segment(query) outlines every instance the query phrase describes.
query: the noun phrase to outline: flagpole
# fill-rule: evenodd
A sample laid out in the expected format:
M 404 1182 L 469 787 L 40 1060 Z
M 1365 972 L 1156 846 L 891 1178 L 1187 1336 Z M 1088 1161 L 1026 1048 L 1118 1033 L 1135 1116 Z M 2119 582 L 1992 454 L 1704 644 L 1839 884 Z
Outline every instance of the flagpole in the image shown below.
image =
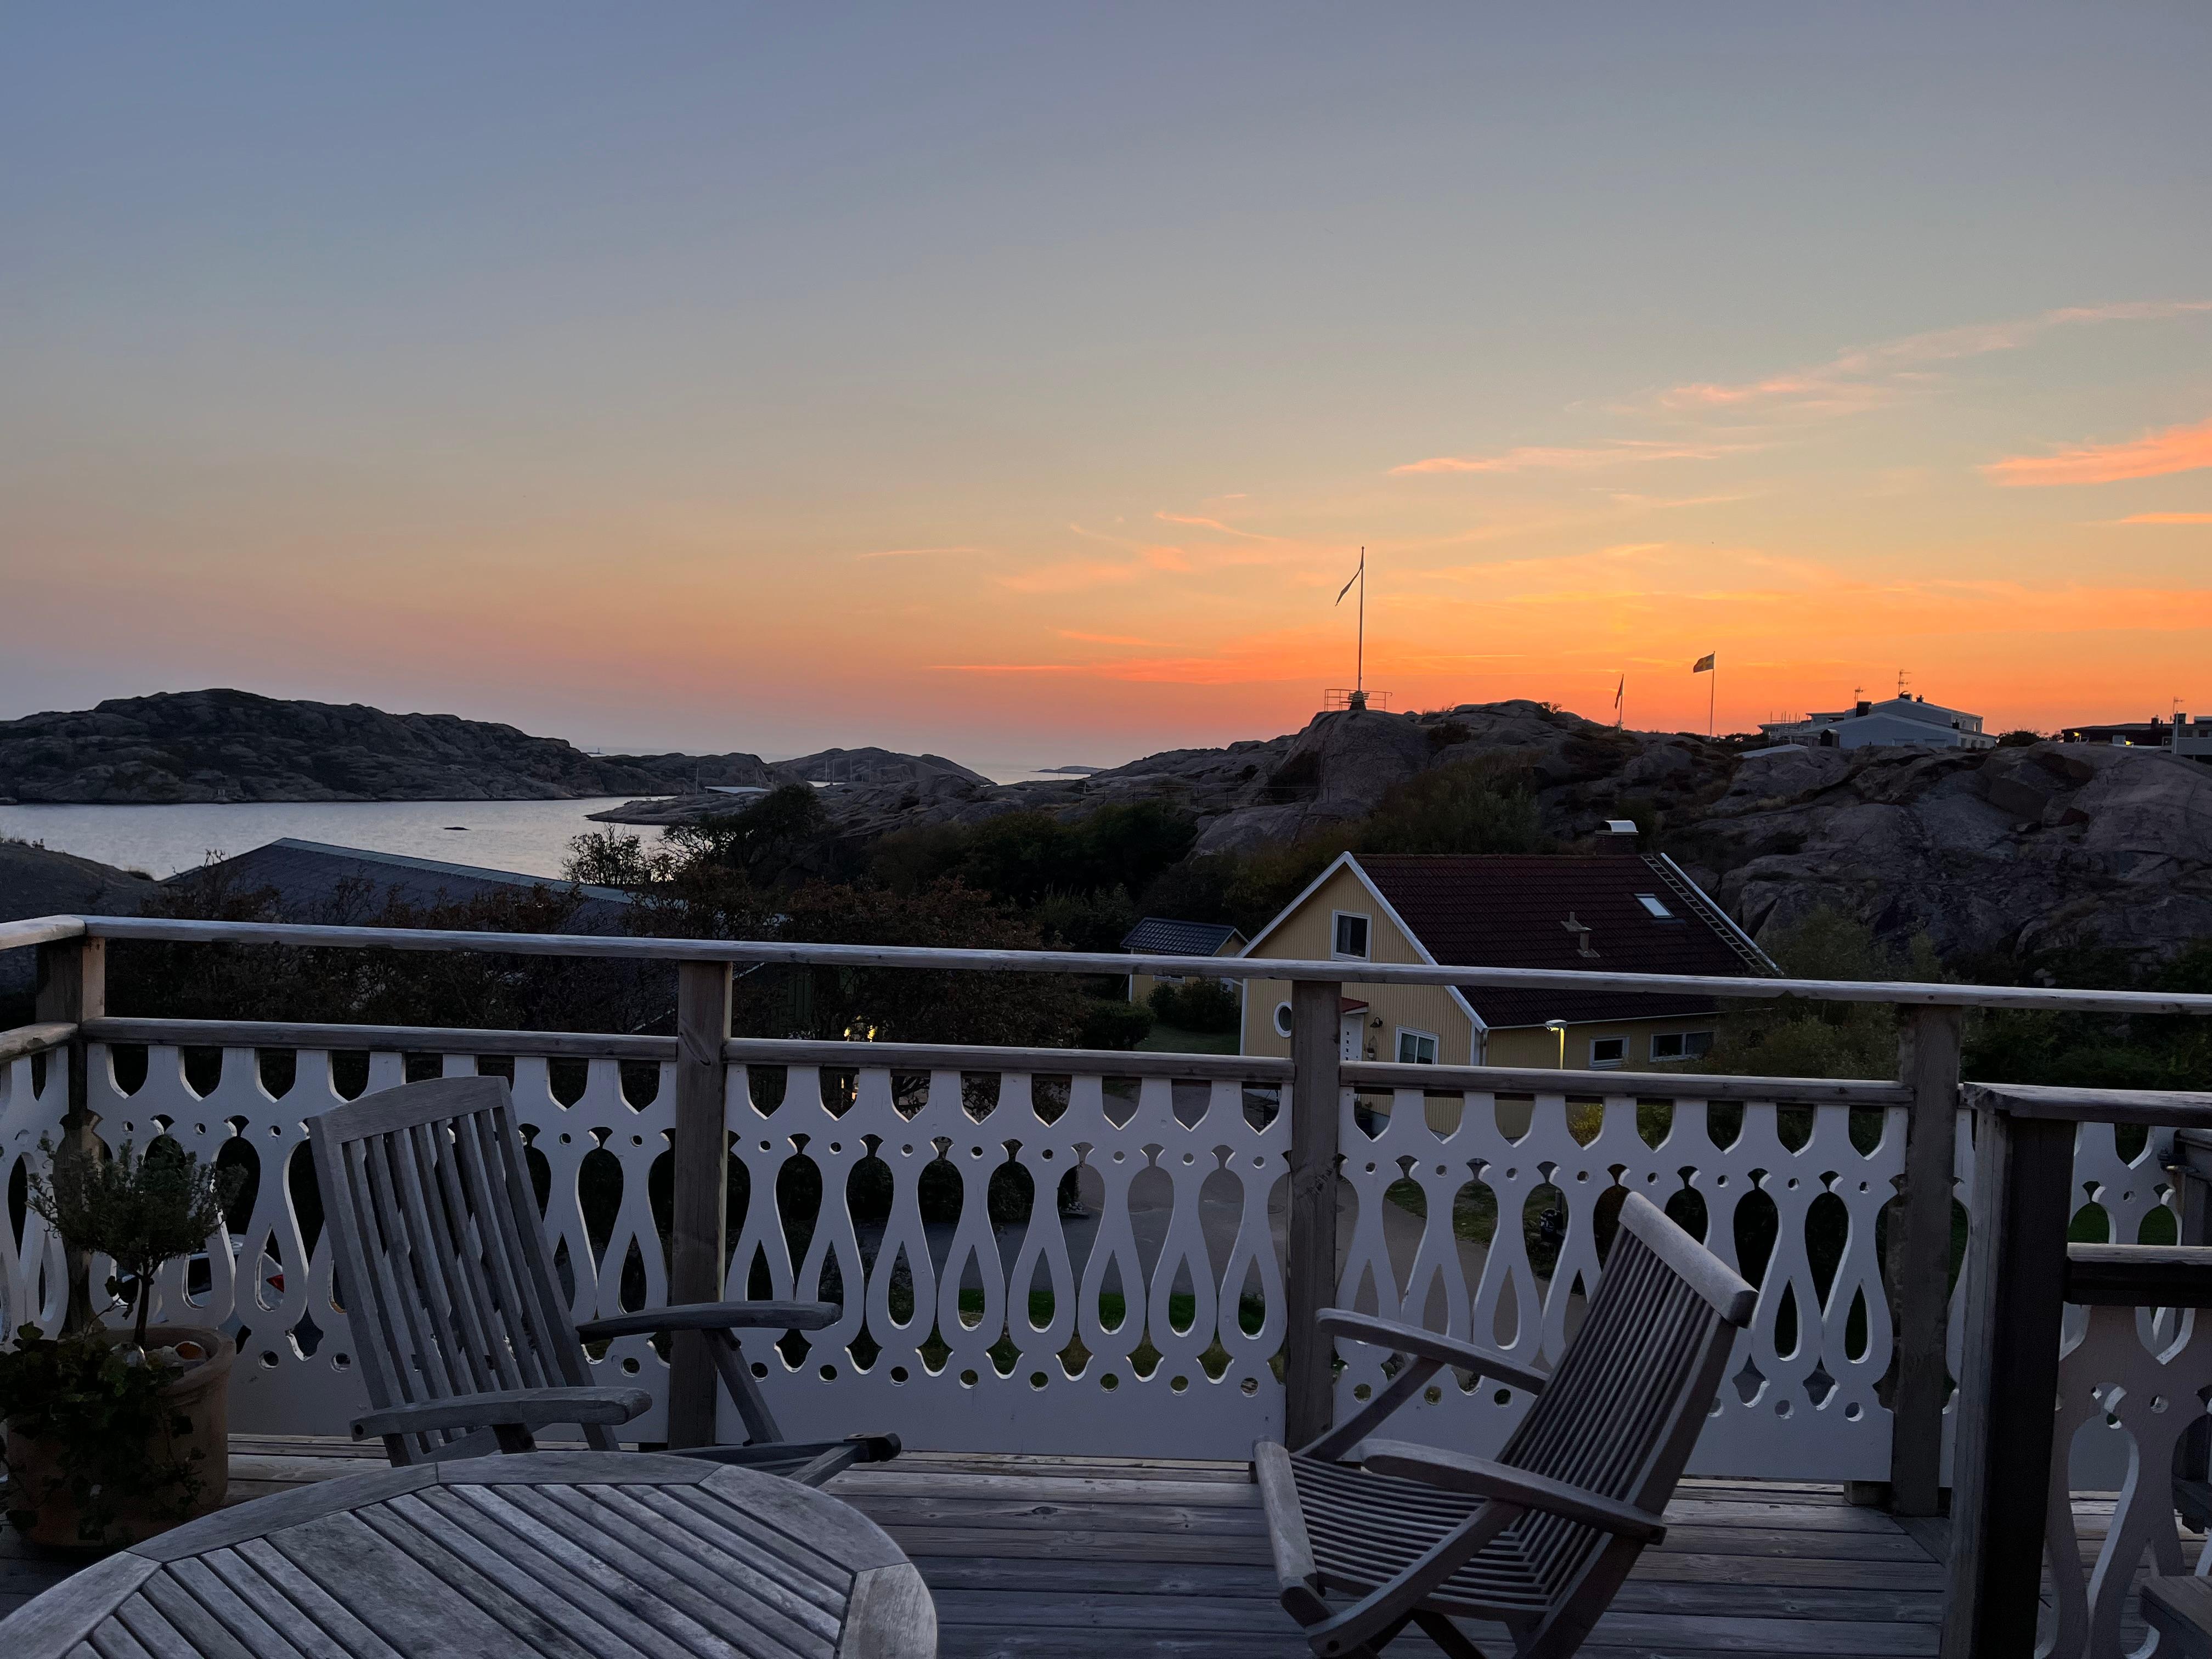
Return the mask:
M 1364 547 L 1361 547 L 1358 574 L 1359 587 L 1356 659 L 1355 689 L 1364 693 Z
M 1716 657 L 1714 667 L 1711 672 L 1712 678 L 1709 684 L 1709 741 L 1716 737 L 1716 723 L 1714 712 L 1717 703 L 1717 668 Z

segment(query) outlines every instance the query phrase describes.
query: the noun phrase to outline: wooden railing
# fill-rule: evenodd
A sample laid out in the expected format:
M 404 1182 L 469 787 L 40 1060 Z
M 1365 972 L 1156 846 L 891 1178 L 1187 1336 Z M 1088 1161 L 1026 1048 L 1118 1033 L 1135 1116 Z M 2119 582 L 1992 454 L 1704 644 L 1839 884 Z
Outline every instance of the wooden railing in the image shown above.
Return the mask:
M 2199 1333 L 2195 1310 L 2212 1304 L 2212 1261 L 2199 1218 L 2171 1246 L 2136 1244 L 2133 1220 L 2160 1202 L 2174 1208 L 2174 1132 L 2212 1127 L 2212 1094 L 1967 1085 L 1961 1101 L 1971 1115 L 1971 1188 L 1976 1221 L 1961 1310 L 1954 1489 L 1943 1659 L 1984 1659 L 2038 1652 L 2058 1659 L 2119 1659 L 2123 1614 L 2146 1554 L 2160 1574 L 2202 1570 L 2184 1557 L 2174 1516 L 2175 1447 L 2204 1415 L 2212 1379 L 2212 1334 Z M 2084 1575 L 2069 1495 L 2084 1429 L 2124 1443 L 2096 1460 L 2124 1478 L 2097 1480 L 2119 1499 L 2094 1571 Z M 2087 1188 L 2110 1214 L 2112 1243 L 2069 1248 L 2068 1226 Z M 2123 1162 L 2113 1149 L 2116 1124 L 2147 1130 L 2142 1154 Z M 2102 1148 L 2106 1167 L 2084 1181 L 2085 1164 Z M 2046 1570 L 2052 1594 L 2045 1616 L 2040 1592 Z M 2038 1647 L 2039 1620 L 2051 1625 Z
M 666 1299 L 836 1292 L 845 1321 L 756 1364 L 793 1433 L 881 1423 L 927 1444 L 1218 1453 L 1267 1432 L 1306 1438 L 1380 1382 L 1382 1354 L 1318 1340 L 1312 1316 L 1340 1302 L 1441 1325 L 1542 1363 L 1598 1276 L 1610 1194 L 1628 1187 L 1666 1203 L 1733 1262 L 1741 1234 L 1763 1252 L 1761 1316 L 1743 1339 L 1695 1466 L 1711 1472 L 1839 1479 L 1883 1488 L 1902 1513 L 1937 1511 L 1950 1377 L 1952 1199 L 1973 1188 L 1957 1158 L 1960 1013 L 1970 1006 L 2208 1014 L 2212 998 L 1925 984 L 1718 978 L 1358 963 L 1356 983 L 1474 984 L 1901 1004 L 1907 1011 L 1901 1076 L 1854 1081 L 1346 1064 L 1336 1012 L 1347 964 L 52 917 L 0 927 L 0 945 L 40 951 L 39 1024 L 0 1036 L 0 1179 L 52 1131 L 112 1140 L 165 1132 L 207 1156 L 250 1157 L 261 1173 L 239 1248 L 171 1268 L 164 1299 L 248 1331 L 237 1392 L 240 1423 L 302 1431 L 341 1421 L 354 1386 L 299 1148 L 307 1116 L 345 1094 L 400 1081 L 410 1068 L 505 1071 L 548 1183 L 547 1218 L 581 1318 Z M 623 957 L 677 965 L 677 1035 L 655 1036 L 114 1018 L 104 1006 L 107 939 Z M 1291 1059 L 731 1039 L 731 966 L 760 962 L 929 969 L 1286 979 L 1294 984 Z M 0 1231 L 0 1285 L 9 1322 L 51 1318 L 82 1264 L 66 1264 L 33 1223 Z M 1433 1431 L 1477 1451 L 1497 1445 L 1527 1403 L 1508 1389 L 1432 1389 Z M 678 1365 L 641 1433 L 690 1444 L 716 1434 L 709 1379 Z M 616 1344 L 599 1363 L 650 1377 L 665 1362 L 642 1339 Z M 947 1221 L 923 1218 L 924 1175 L 959 1186 Z M 2118 1154 L 2085 1144 L 2083 1167 L 2109 1182 Z M 847 1197 L 872 1176 L 889 1213 Z M 117 1068 L 143 1055 L 144 1079 L 127 1088 Z M 1875 1259 L 1876 1218 L 1889 1208 L 1886 1260 Z M 219 1051 L 212 1079 L 191 1056 Z

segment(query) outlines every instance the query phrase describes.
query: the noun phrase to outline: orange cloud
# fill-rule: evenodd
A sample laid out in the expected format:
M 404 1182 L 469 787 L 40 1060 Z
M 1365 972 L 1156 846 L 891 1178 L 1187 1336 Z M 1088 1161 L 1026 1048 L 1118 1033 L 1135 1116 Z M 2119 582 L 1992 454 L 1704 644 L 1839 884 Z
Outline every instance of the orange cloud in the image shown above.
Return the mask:
M 1091 633 L 1065 629 L 1054 630 L 1061 637 L 1078 641 L 1124 647 L 1158 647 L 1160 641 L 1138 637 Z
M 2044 486 L 2101 483 L 2212 467 L 2212 418 L 2192 425 L 2177 426 L 2131 441 L 2114 444 L 2075 446 L 2044 457 L 2012 457 L 1982 467 L 1984 475 L 2005 486 Z
M 1626 464 L 1683 459 L 1713 459 L 1747 447 L 1744 446 L 1692 446 L 1656 441 L 1624 441 L 1593 447 L 1520 447 L 1494 456 L 1437 456 L 1391 468 L 1391 477 L 1429 473 L 1505 473 L 1534 471 L 1584 470 Z
M 2170 513 L 2148 513 L 2130 515 L 2109 522 L 2120 526 L 2170 526 L 2212 525 L 2212 513 L 2173 512 Z

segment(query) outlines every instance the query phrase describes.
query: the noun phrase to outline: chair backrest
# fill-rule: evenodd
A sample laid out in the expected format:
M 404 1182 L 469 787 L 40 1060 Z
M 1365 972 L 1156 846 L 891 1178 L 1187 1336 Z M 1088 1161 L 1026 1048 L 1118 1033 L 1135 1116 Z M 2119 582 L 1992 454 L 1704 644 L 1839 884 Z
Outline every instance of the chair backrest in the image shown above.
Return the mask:
M 385 1091 L 325 1112 L 307 1123 L 342 1301 L 372 1407 L 386 1408 L 477 1393 L 589 1384 L 591 1379 L 568 1305 L 559 1295 L 506 1084 L 495 1077 L 439 1079 Z M 396 1461 L 415 1462 L 494 1450 L 486 1430 L 386 1437 Z M 586 1438 L 597 1449 L 617 1445 L 605 1425 L 586 1425 Z
M 1632 1192 L 1625 1200 L 1615 1238 L 1595 1296 L 1547 1385 L 1500 1454 L 1500 1462 L 1658 1512 L 1679 1480 L 1721 1383 L 1735 1331 L 1749 1322 L 1757 1300 L 1753 1289 L 1657 1207 Z M 1575 1522 L 1531 1513 L 1517 1530 L 1531 1564 L 1555 1592 L 1563 1589 L 1602 1547 L 1607 1535 Z

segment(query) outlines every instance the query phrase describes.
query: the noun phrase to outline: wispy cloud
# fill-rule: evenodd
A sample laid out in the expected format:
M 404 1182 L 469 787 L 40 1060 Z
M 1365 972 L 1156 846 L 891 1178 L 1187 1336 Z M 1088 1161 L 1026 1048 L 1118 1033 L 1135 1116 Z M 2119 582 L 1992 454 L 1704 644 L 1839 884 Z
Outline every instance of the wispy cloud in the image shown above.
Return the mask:
M 2212 525 L 2212 513 L 2170 512 L 2136 514 L 2106 522 L 2118 526 L 2179 526 Z
M 1087 665 L 1071 664 L 942 664 L 928 665 L 931 672 L 992 675 L 1025 675 L 1082 674 L 1091 672 Z
M 1083 642 L 1122 647 L 1158 647 L 1162 642 L 1155 640 L 1130 636 L 1098 634 L 1064 629 L 1054 629 L 1060 637 Z
M 2009 457 L 1980 469 L 1992 482 L 2007 486 L 2045 486 L 2099 483 L 2160 476 L 2212 466 L 2212 418 L 2191 425 L 2179 425 L 2118 443 L 2077 445 L 2046 455 Z
M 1660 441 L 1622 441 L 1599 446 L 1581 447 L 1523 446 L 1493 455 L 1434 457 L 1391 468 L 1391 477 L 1433 473 L 1509 473 L 1544 471 L 1580 471 L 1626 465 L 1674 460 L 1710 460 L 1750 447 L 1744 445 L 1688 444 Z
M 1930 366 L 2020 348 L 2054 329 L 2097 323 L 2160 321 L 2212 311 L 2212 300 L 2178 301 L 2134 301 L 2057 308 L 2027 317 L 1929 331 L 1876 344 L 1846 349 L 1823 364 L 1741 383 L 1692 382 L 1669 388 L 1656 400 L 1663 409 L 1683 412 L 1738 411 L 1817 416 L 1847 414 L 1893 402 L 1927 380 Z
M 1069 560 L 1001 577 L 999 584 L 1012 592 L 1031 594 L 1063 593 L 1131 581 L 1142 574 L 1143 567 L 1133 562 L 1093 560 Z
M 855 556 L 857 560 L 868 560 L 945 555 L 971 554 L 980 550 L 972 545 L 886 549 L 860 553 Z

